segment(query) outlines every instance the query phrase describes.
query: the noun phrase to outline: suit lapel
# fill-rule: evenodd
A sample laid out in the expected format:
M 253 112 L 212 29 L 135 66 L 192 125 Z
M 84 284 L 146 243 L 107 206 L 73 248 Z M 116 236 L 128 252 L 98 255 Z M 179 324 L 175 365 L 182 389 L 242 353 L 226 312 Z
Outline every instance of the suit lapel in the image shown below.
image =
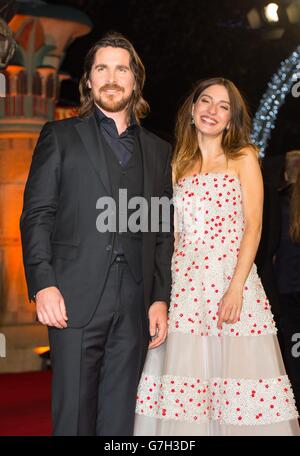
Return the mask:
M 89 117 L 84 119 L 75 126 L 85 147 L 86 151 L 91 162 L 100 180 L 104 186 L 108 194 L 111 195 L 112 193 L 111 187 L 105 155 L 103 149 L 102 142 L 100 139 L 100 135 L 98 125 L 94 113 Z
M 156 166 L 157 164 L 155 158 L 155 152 L 153 149 L 154 145 L 145 132 L 143 128 L 141 128 L 140 133 L 140 140 L 142 153 L 143 163 L 144 190 L 144 197 L 148 200 L 149 209 L 150 211 L 151 197 L 155 194 L 154 190 L 155 184 Z
M 75 125 L 79 135 L 85 147 L 88 156 L 100 180 L 104 186 L 108 194 L 112 195 L 111 187 L 107 165 L 98 127 L 97 121 L 94 114 L 89 117 L 85 118 Z M 154 148 L 155 144 L 149 137 L 142 127 L 140 130 L 140 140 L 143 163 L 143 176 L 144 180 L 143 195 L 146 199 L 150 210 L 151 198 L 155 193 L 155 181 L 157 161 Z
M 154 148 L 155 144 L 149 137 L 145 131 L 141 127 L 140 134 L 140 141 L 142 153 L 143 163 L 144 192 L 144 197 L 147 201 L 148 205 L 148 209 L 147 213 L 148 219 L 148 228 L 150 229 L 151 225 L 150 221 L 151 213 L 151 196 L 155 195 L 156 170 L 157 162 Z M 143 233 L 142 239 L 142 261 L 143 277 L 145 278 L 147 273 L 149 253 L 148 250 L 148 246 L 151 245 L 151 239 L 152 235 L 150 231 Z M 147 302 L 149 295 L 150 291 L 145 284 L 144 290 L 144 294 L 145 302 Z

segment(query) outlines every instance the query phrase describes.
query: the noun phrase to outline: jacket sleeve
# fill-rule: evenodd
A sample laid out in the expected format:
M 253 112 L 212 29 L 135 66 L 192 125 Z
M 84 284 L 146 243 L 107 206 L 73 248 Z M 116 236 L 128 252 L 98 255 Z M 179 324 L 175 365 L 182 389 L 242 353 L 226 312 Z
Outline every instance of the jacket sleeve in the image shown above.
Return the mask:
M 161 211 L 159 221 L 159 231 L 156 236 L 155 264 L 154 273 L 154 280 L 151 298 L 151 303 L 158 301 L 164 301 L 169 305 L 170 301 L 171 285 L 171 263 L 174 246 L 174 209 L 172 201 L 173 190 L 172 187 L 172 174 L 171 169 L 172 149 L 170 145 L 169 146 L 168 156 L 164 172 L 164 184 L 163 197 L 167 197 L 170 202 L 170 211 Z
M 46 123 L 43 127 L 33 154 L 32 161 L 24 193 L 23 207 L 20 222 L 24 266 L 28 290 L 28 294 L 29 300 L 33 299 L 36 293 L 42 289 L 51 286 L 57 286 L 54 271 L 50 263 L 52 258 L 51 241 L 51 236 L 54 226 L 59 197 L 60 170 L 61 160 L 58 145 L 54 130 L 51 123 Z

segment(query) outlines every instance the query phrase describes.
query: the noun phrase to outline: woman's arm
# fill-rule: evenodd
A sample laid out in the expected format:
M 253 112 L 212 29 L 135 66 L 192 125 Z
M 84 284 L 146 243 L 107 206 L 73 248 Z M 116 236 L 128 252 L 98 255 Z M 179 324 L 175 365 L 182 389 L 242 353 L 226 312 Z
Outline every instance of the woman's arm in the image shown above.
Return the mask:
M 176 249 L 179 242 L 180 234 L 179 228 L 178 213 L 176 207 L 174 209 L 174 250 Z
M 178 208 L 176 204 L 175 203 L 175 199 L 173 196 L 174 212 L 174 250 L 176 249 L 179 241 L 180 236 L 179 219 Z M 172 184 L 174 190 L 176 183 L 175 175 L 175 171 L 173 167 L 172 172 Z
M 244 222 L 244 232 L 239 251 L 237 263 L 230 285 L 223 297 L 220 303 L 219 312 L 218 328 L 222 329 L 222 322 L 231 323 L 235 323 L 239 320 L 242 307 L 243 292 L 244 286 L 254 261 L 260 240 L 262 224 L 263 194 L 263 181 L 257 156 L 255 151 L 249 148 L 238 162 L 238 169 L 237 169 L 241 184 Z
M 238 171 L 241 184 L 242 194 L 242 200 L 244 220 L 244 234 L 241 243 L 236 268 L 231 283 L 230 287 L 243 288 L 253 264 L 257 251 L 261 236 L 263 203 L 263 183 L 262 176 L 257 156 L 254 150 L 248 149 L 238 163 Z

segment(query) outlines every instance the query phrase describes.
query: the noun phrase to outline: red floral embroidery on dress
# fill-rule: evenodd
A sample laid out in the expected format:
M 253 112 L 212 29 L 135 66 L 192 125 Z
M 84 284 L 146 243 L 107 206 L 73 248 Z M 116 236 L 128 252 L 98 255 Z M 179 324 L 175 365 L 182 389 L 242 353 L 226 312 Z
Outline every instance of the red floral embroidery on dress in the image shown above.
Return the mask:
M 159 352 L 150 350 L 138 389 L 136 414 L 167 420 L 187 421 L 192 423 L 218 420 L 221 424 L 240 425 L 257 425 L 277 423 L 298 418 L 291 387 L 287 375 L 281 375 L 282 370 L 274 360 L 274 378 L 225 378 L 216 377 L 214 373 L 210 374 L 209 361 L 204 357 L 213 356 L 213 352 L 197 350 L 197 339 L 193 345 L 194 338 L 205 338 L 203 347 L 215 341 L 206 339 L 211 336 L 218 336 L 217 342 L 222 346 L 223 336 L 228 346 L 236 343 L 232 338 L 238 338 L 237 343 L 244 336 L 250 336 L 251 341 L 260 344 L 260 338 L 276 334 L 276 329 L 268 301 L 254 265 L 249 274 L 243 290 L 243 305 L 240 321 L 232 325 L 224 324 L 221 331 L 217 329 L 218 310 L 220 302 L 232 279 L 236 265 L 244 229 L 244 225 L 240 182 L 238 178 L 224 173 L 198 174 L 179 181 L 174 190 L 175 221 L 180 234 L 178 244 L 172 259 L 172 291 L 168 321 L 169 331 L 173 337 L 166 340 L 166 348 L 176 340 L 187 340 L 187 345 L 177 357 L 163 359 L 163 364 L 158 377 L 145 373 L 149 369 L 158 368 Z M 179 374 L 184 373 L 187 360 L 181 358 L 187 350 L 192 350 L 191 359 L 207 362 L 207 378 L 185 377 Z M 221 372 L 228 367 L 218 365 L 216 372 Z M 182 339 L 183 333 L 190 334 Z M 257 363 L 256 372 L 260 371 Z M 265 357 L 266 351 L 260 355 Z M 275 356 L 271 350 L 270 356 Z M 234 362 L 239 363 L 238 358 Z
M 297 418 L 298 414 L 294 404 L 294 399 L 289 380 L 286 375 L 276 378 L 255 380 L 251 379 L 227 379 L 213 378 L 207 381 L 192 377 L 166 376 L 159 378 L 147 374 L 141 381 L 138 392 L 136 414 L 165 419 L 171 419 L 189 421 L 199 421 L 218 420 L 224 424 L 243 425 L 257 425 L 273 423 Z
M 180 234 L 179 241 L 172 260 L 172 285 L 171 302 L 169 316 L 169 332 L 177 331 L 205 336 L 216 335 L 242 336 L 247 335 L 260 336 L 277 332 L 269 303 L 257 273 L 255 264 L 251 269 L 244 288 L 242 311 L 240 321 L 233 325 L 224 325 L 221 333 L 217 328 L 217 315 L 219 303 L 229 285 L 235 269 L 244 227 L 240 182 L 238 178 L 225 173 L 212 173 L 192 176 L 180 180 L 174 190 L 174 204 L 176 212 L 177 230 Z M 226 192 L 220 191 L 219 187 L 226 188 Z M 211 195 L 211 202 L 206 198 Z

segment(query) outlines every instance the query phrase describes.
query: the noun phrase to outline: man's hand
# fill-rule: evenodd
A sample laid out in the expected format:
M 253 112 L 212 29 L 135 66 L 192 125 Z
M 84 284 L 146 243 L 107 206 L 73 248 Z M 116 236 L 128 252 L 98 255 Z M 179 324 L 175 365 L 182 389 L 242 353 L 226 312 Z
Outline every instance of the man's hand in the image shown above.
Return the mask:
M 149 344 L 148 348 L 151 349 L 155 348 L 162 344 L 165 340 L 167 336 L 167 323 L 168 307 L 166 302 L 162 301 L 155 301 L 150 307 L 148 313 L 149 321 L 149 325 L 150 335 L 153 339 Z
M 52 286 L 43 289 L 39 291 L 36 295 L 36 306 L 38 321 L 44 325 L 57 327 L 61 329 L 67 327 L 66 321 L 68 320 L 64 299 L 57 287 Z

